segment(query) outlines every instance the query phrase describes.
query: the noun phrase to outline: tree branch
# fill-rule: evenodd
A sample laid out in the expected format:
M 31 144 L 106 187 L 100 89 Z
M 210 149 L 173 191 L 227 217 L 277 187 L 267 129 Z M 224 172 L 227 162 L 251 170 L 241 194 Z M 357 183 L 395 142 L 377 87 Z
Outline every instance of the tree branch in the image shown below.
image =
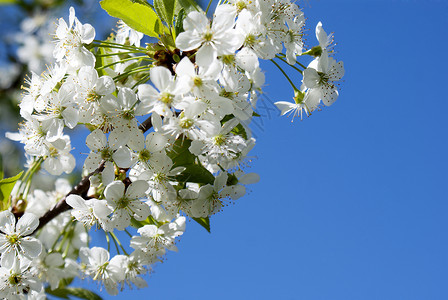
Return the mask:
M 88 190 L 90 186 L 90 180 L 89 182 L 90 177 L 103 171 L 105 166 L 105 161 L 102 161 L 99 167 L 95 170 L 87 175 L 65 196 L 39 219 L 39 224 L 35 231 L 29 235 L 33 234 L 40 229 L 60 214 L 72 208 L 66 203 L 66 198 L 70 195 L 81 195 L 85 194 Z
M 142 133 L 144 133 L 152 127 L 152 124 L 151 117 L 148 117 L 138 128 L 144 132 Z
M 35 231 L 29 235 L 32 235 L 60 214 L 72 208 L 66 203 L 66 198 L 70 195 L 82 195 L 86 194 L 90 186 L 90 177 L 103 171 L 105 166 L 105 161 L 102 161 L 100 165 L 97 169 L 90 173 L 86 176 L 66 195 L 56 204 L 39 219 L 39 224 Z M 144 133 L 150 129 L 152 125 L 151 117 L 149 117 L 138 127 Z

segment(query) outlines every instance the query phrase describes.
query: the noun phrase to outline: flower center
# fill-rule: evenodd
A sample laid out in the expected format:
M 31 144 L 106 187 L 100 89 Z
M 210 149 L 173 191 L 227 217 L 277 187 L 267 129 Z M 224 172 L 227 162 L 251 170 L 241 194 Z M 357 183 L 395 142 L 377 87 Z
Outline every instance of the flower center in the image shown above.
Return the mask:
M 99 267 L 98 268 L 98 269 L 94 277 L 93 276 L 93 280 L 97 280 L 102 277 L 103 274 L 106 273 L 107 265 L 108 267 L 109 262 L 107 262 L 105 263 Z
M 225 89 L 222 89 L 219 94 L 219 96 L 230 99 L 233 99 L 234 97 L 234 93 L 226 91 Z
M 6 236 L 8 240 L 8 241 L 11 245 L 15 244 L 19 241 L 19 237 L 15 234 L 11 235 L 8 235 Z
M 235 61 L 234 55 L 224 55 L 223 57 L 222 55 L 222 60 L 225 64 L 229 65 L 233 65 Z
M 112 150 L 108 148 L 103 148 L 105 149 L 102 149 L 100 153 L 101 153 L 101 157 L 103 160 L 110 161 L 112 158 L 113 152 Z
M 247 6 L 245 2 L 243 1 L 238 1 L 236 4 L 236 5 L 238 12 L 240 12 L 244 9 L 248 7 Z
M 89 102 L 94 102 L 98 101 L 101 97 L 101 96 L 97 94 L 94 90 L 91 90 L 87 95 L 86 101 Z
M 22 277 L 18 274 L 11 274 L 11 276 L 9 278 L 9 283 L 12 285 L 16 285 L 20 283 L 22 279 Z
M 160 183 L 166 181 L 167 179 L 167 178 L 166 174 L 160 172 L 155 174 L 153 180 Z
M 116 204 L 118 209 L 122 209 L 126 208 L 129 204 L 130 203 L 130 199 L 123 197 L 119 199 Z
M 50 151 L 49 156 L 52 157 L 58 157 L 58 150 L 54 147 L 50 146 L 49 149 L 49 153 Z
M 194 76 L 193 83 L 196 87 L 198 87 L 202 86 L 203 83 L 201 78 L 199 76 L 196 76 L 195 78 Z
M 190 119 L 184 118 L 186 119 L 181 119 L 179 122 L 179 126 L 184 129 L 188 129 L 190 128 L 194 125 L 194 121 Z
M 134 117 L 134 111 L 132 110 L 126 110 L 128 111 L 125 111 L 122 113 L 122 117 L 126 120 L 132 120 Z
M 213 36 L 212 32 L 208 31 L 203 35 L 203 40 L 204 38 L 205 42 L 210 42 L 212 40 Z
M 251 46 L 255 44 L 256 44 L 256 37 L 252 34 L 248 34 L 245 39 L 245 40 L 244 44 L 250 46 Z
M 220 146 L 221 146 L 226 143 L 224 142 L 226 141 L 224 136 L 222 134 L 214 137 L 214 141 L 215 145 Z
M 318 74 L 320 77 L 319 83 L 320 85 L 324 85 L 329 84 L 329 75 L 325 73 L 322 72 L 318 72 Z
M 167 104 L 171 104 L 172 100 L 173 102 L 174 97 L 175 96 L 169 93 L 165 92 L 163 93 L 162 93 L 160 98 L 159 100 L 164 103 Z
M 147 161 L 151 158 L 151 154 L 149 150 L 145 149 L 144 148 L 141 152 L 140 150 L 139 156 L 139 160 L 142 161 Z

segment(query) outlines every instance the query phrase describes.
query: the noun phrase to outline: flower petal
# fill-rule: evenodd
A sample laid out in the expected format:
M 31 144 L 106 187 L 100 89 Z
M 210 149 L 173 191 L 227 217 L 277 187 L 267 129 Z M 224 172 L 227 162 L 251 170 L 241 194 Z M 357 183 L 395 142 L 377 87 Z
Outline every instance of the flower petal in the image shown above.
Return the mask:
M 39 220 L 38 219 L 34 214 L 30 213 L 25 213 L 18 221 L 16 225 L 16 230 L 19 234 L 24 235 L 28 235 L 32 233 L 37 228 L 39 224 Z

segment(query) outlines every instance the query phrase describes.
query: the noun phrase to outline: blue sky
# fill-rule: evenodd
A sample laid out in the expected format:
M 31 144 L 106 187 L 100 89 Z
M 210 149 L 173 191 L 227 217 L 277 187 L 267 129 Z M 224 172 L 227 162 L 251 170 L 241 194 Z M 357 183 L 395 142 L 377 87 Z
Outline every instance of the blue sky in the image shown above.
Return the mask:
M 304 9 L 309 30 L 308 45 L 314 45 L 314 27 L 320 19 L 328 32 L 335 32 L 337 59 L 345 62 L 346 73 L 339 98 L 335 104 L 301 121 L 281 118 L 269 111 L 264 111 L 263 124 L 255 130 L 258 141 L 253 153 L 256 157 L 250 170 L 261 174 L 261 180 L 248 195 L 212 218 L 212 235 L 190 221 L 179 245 L 179 253 L 169 253 L 165 262 L 157 266 L 149 281 L 149 288 L 139 291 L 127 291 L 118 298 L 143 297 L 158 299 L 277 299 L 331 300 L 364 299 L 448 299 L 448 244 L 447 237 L 448 213 L 447 190 L 448 144 L 446 139 L 448 99 L 444 90 L 448 80 L 445 54 L 447 47 L 448 4 L 444 1 L 317 1 L 309 0 Z M 263 65 L 267 74 L 266 101 L 291 100 L 292 93 L 287 83 L 271 63 Z
M 305 300 L 448 299 L 448 201 L 447 118 L 448 104 L 445 88 L 448 84 L 446 53 L 447 49 L 448 1 L 359 1 L 309 0 L 304 5 L 308 31 L 308 45 L 315 45 L 314 26 L 321 20 L 326 31 L 335 33 L 336 59 L 344 61 L 346 72 L 339 97 L 335 104 L 301 121 L 278 117 L 278 112 L 263 109 L 261 118 L 254 129 L 258 142 L 252 153 L 255 157 L 249 170 L 261 174 L 261 181 L 251 187 L 251 193 L 212 218 L 212 235 L 193 222 L 187 223 L 187 230 L 178 244 L 179 253 L 169 253 L 163 263 L 156 266 L 148 281 L 149 287 L 142 290 L 126 290 L 114 299 L 144 298 L 157 299 L 301 299 Z M 292 100 L 292 93 L 286 81 L 271 63 L 265 63 L 267 82 L 264 100 L 267 107 L 271 107 L 270 101 Z M 104 299 L 112 299 L 103 291 Z

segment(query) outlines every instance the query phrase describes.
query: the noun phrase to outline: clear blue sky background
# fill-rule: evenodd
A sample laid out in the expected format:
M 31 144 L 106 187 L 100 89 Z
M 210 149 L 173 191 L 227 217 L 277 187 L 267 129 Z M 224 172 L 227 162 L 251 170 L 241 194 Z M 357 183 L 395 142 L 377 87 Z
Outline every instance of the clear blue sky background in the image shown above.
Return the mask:
M 448 84 L 446 52 L 448 48 L 448 1 L 361 1 L 310 0 L 304 9 L 310 34 L 308 44 L 315 44 L 314 27 L 320 19 L 328 32 L 335 31 L 337 59 L 345 62 L 346 74 L 339 98 L 335 104 L 300 122 L 278 117 L 276 113 L 266 111 L 259 127 L 254 127 L 259 142 L 253 152 L 258 158 L 254 160 L 252 170 L 261 174 L 261 182 L 253 186 L 251 193 L 212 219 L 212 235 L 192 222 L 187 224 L 187 231 L 178 245 L 180 253 L 169 253 L 165 262 L 157 266 L 149 281 L 149 288 L 139 291 L 126 291 L 119 299 L 134 297 L 153 299 L 301 299 L 305 300 L 448 299 L 448 188 L 447 94 L 445 89 Z M 265 64 L 267 79 L 266 93 L 272 101 L 292 99 L 289 86 L 272 64 Z
M 309 0 L 304 6 L 309 36 L 307 45 L 315 45 L 314 28 L 318 21 L 322 21 L 327 32 L 335 31 L 337 59 L 345 62 L 346 73 L 339 98 L 335 104 L 301 121 L 278 117 L 278 112 L 262 110 L 263 116 L 254 129 L 258 142 L 252 153 L 256 157 L 251 170 L 261 175 L 261 182 L 252 186 L 249 194 L 212 218 L 212 235 L 193 222 L 187 223 L 187 230 L 178 245 L 179 253 L 168 253 L 165 262 L 156 266 L 146 289 L 126 291 L 113 299 L 265 299 L 339 300 L 377 299 L 448 300 L 448 190 L 447 94 L 445 89 L 448 84 L 446 52 L 448 48 L 448 1 L 361 1 Z M 292 94 L 287 83 L 273 65 L 265 63 L 267 80 L 265 105 L 271 107 L 269 101 L 292 100 Z M 112 299 L 103 291 L 104 299 Z

